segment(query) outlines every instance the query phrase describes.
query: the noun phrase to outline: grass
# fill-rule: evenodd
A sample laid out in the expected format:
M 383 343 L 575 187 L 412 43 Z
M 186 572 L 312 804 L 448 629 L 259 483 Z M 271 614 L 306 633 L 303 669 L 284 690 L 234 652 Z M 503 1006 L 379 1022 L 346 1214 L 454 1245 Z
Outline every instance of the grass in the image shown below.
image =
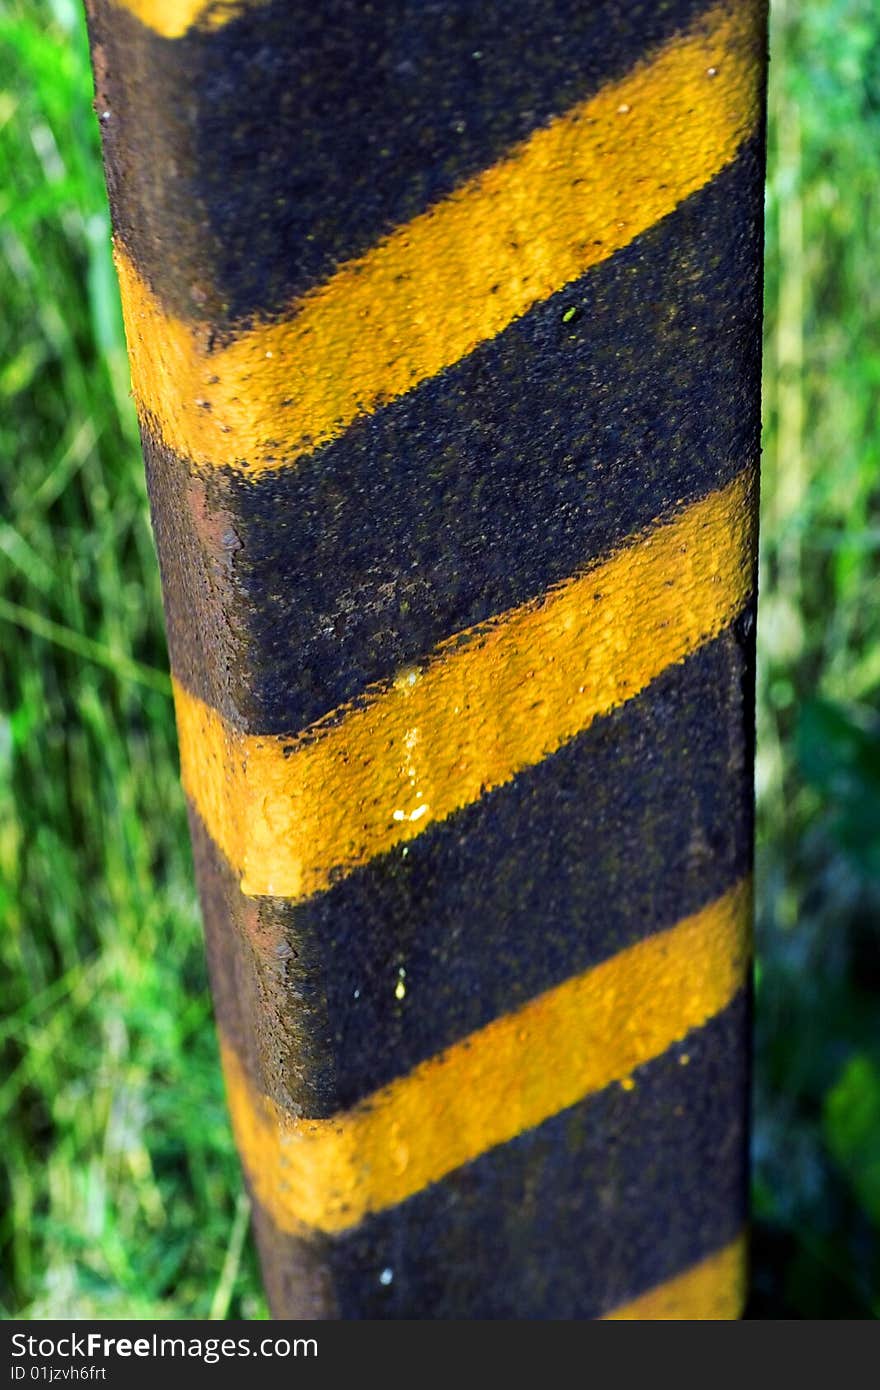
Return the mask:
M 255 1259 L 245 1235 L 247 1212 L 224 1107 L 176 756 L 159 587 L 121 331 L 83 23 L 77 6 L 59 1 L 50 7 L 13 1 L 0 14 L 0 69 L 8 78 L 0 99 L 0 295 L 5 309 L 0 330 L 0 448 L 4 460 L 0 530 L 0 895 L 5 1017 L 1 1029 L 3 1313 L 28 1318 L 104 1316 L 265 1316 Z
M 778 0 L 773 9 L 768 163 L 764 461 L 758 715 L 758 913 L 757 1072 L 754 1205 L 756 1220 L 756 1310 L 807 1317 L 872 1317 L 880 1314 L 880 997 L 880 526 L 877 511 L 880 452 L 880 287 L 875 273 L 880 201 L 880 14 L 874 0 Z
M 176 758 L 159 589 L 121 333 L 83 25 L 74 0 L 0 0 L 0 340 L 0 642 L 0 895 L 3 984 L 0 1310 L 5 1317 L 264 1317 L 265 1310 L 224 1106 Z M 774 9 L 771 99 L 759 739 L 759 945 L 755 1184 L 755 1315 L 872 1317 L 880 1313 L 880 1046 L 878 1042 L 880 831 L 880 585 L 876 512 L 880 359 L 876 257 L 880 161 L 880 18 L 872 0 L 779 1 Z

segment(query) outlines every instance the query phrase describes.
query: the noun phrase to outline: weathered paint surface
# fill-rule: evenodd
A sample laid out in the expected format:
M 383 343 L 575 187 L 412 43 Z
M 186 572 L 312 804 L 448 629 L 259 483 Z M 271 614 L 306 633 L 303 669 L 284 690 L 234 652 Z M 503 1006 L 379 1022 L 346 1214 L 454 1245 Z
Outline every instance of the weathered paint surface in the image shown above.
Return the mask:
M 742 994 L 709 1023 L 634 1072 L 632 1088 L 613 1083 L 394 1206 L 368 1216 L 353 1230 L 335 1235 L 281 1235 L 258 1205 L 257 1230 L 262 1236 L 265 1275 L 274 1303 L 301 1315 L 318 1294 L 342 1317 L 408 1317 L 415 1307 L 429 1308 L 435 1317 L 598 1318 L 689 1269 L 736 1238 L 741 1231 L 746 1174 L 741 1132 L 745 1117 L 745 1064 L 741 1036 L 748 1017 Z
M 219 28 L 241 15 L 249 7 L 256 7 L 262 0 L 120 0 L 121 5 L 158 34 L 166 38 L 178 38 L 197 26 L 209 29 Z
M 325 1117 L 346 1109 L 492 1020 L 696 911 L 723 894 L 748 869 L 751 836 L 750 753 L 742 728 L 743 682 L 748 680 L 750 644 L 745 619 L 658 678 L 641 698 L 626 703 L 532 769 L 402 846 L 367 863 L 306 902 L 247 897 L 194 810 L 192 822 L 218 1014 L 254 1087 L 297 1113 Z M 478 911 L 470 885 L 479 881 Z
M 227 1089 L 239 1149 L 257 1198 L 281 1230 L 301 1232 L 306 1227 L 334 1233 L 357 1225 L 368 1214 L 396 1205 L 457 1169 L 616 1081 L 629 1088 L 638 1084 L 634 1072 L 722 1011 L 745 984 L 750 941 L 751 886 L 747 881 L 675 927 L 653 935 L 486 1026 L 364 1100 L 354 1110 L 322 1120 L 299 1119 L 251 1090 L 231 1047 L 222 1048 Z
M 273 315 L 499 160 L 535 132 L 620 77 L 693 23 L 708 6 L 704 0 L 541 0 L 447 0 L 428 15 L 412 0 L 387 0 L 376 6 L 357 0 L 322 0 L 320 7 L 277 2 L 239 6 L 232 22 L 211 31 L 210 16 L 229 15 L 229 8 L 211 4 L 180 37 L 164 37 L 123 9 L 99 10 L 94 24 L 97 92 L 103 123 L 115 232 L 146 281 L 178 318 L 234 331 L 246 321 Z M 156 149 L 166 148 L 173 157 L 156 162 Z
M 249 330 L 218 350 L 210 327 L 197 332 L 163 312 L 120 247 L 117 258 L 136 400 L 168 447 L 200 464 L 225 463 L 253 471 L 288 465 L 340 434 L 357 418 L 413 389 L 503 330 L 514 319 L 629 243 L 725 167 L 758 121 L 754 8 L 741 5 L 709 11 L 634 71 L 531 135 L 518 149 L 390 236 L 302 299 L 284 307 L 282 318 Z
M 661 672 L 719 634 L 737 616 L 754 589 L 753 474 L 748 469 L 725 489 L 692 505 L 682 516 L 655 527 L 591 570 L 479 629 L 455 634 L 423 666 L 403 670 L 389 687 L 365 690 L 355 706 L 333 712 L 294 739 L 242 734 L 178 685 L 176 694 L 183 783 L 217 844 L 240 873 L 244 893 L 300 900 L 320 891 L 359 864 L 421 834 L 433 820 L 443 819 L 540 761 L 625 700 L 637 696 Z
M 728 1320 L 737 1318 L 745 1296 L 745 1243 L 742 1237 L 708 1256 L 690 1269 L 604 1316 L 609 1320 Z
M 759 345 L 764 12 L 755 1 L 489 0 L 210 4 L 192 0 L 92 0 L 90 23 L 119 271 L 164 586 L 181 750 L 230 1103 L 273 1311 L 292 1317 L 737 1317 L 743 1297 L 751 828 L 751 724 Z
M 301 729 L 422 658 L 449 636 L 526 602 L 613 552 L 631 535 L 729 483 L 755 455 L 759 415 L 750 391 L 757 365 L 754 325 L 760 310 L 760 223 L 731 211 L 753 208 L 761 190 L 759 150 L 749 141 L 733 165 L 643 236 L 447 370 L 361 422 L 296 466 L 252 479 L 230 469 L 182 470 L 175 456 L 149 435 L 148 466 L 161 554 L 180 558 L 163 568 L 172 662 L 179 681 L 240 729 L 286 734 Z M 259 603 L 266 573 L 273 576 L 271 607 Z

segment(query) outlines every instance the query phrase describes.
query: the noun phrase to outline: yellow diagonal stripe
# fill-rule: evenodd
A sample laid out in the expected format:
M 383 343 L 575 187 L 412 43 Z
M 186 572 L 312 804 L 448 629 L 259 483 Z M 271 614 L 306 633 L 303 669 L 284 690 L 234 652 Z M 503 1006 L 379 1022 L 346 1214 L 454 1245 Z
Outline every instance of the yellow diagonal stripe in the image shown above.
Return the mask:
M 742 1236 L 680 1274 L 606 1315 L 606 1320 L 735 1320 L 741 1316 L 745 1302 L 746 1280 L 746 1238 Z
M 532 135 L 503 160 L 394 233 L 283 312 L 282 320 L 260 323 L 217 348 L 213 326 L 193 328 L 165 313 L 121 247 L 116 248 L 134 390 L 141 416 L 177 453 L 203 464 L 226 464 L 254 472 L 285 465 L 339 435 L 351 423 L 453 364 L 535 305 L 636 238 L 729 164 L 759 118 L 762 57 L 758 5 L 743 0 L 714 8 L 630 73 Z
M 719 634 L 740 611 L 753 586 L 754 540 L 753 472 L 749 468 L 727 487 L 709 495 L 591 569 L 485 625 L 458 634 L 438 647 L 423 668 L 402 672 L 393 684 L 368 690 L 360 702 L 337 710 L 299 737 L 247 735 L 234 729 L 215 711 L 176 683 L 175 691 L 183 783 L 211 835 L 239 876 L 244 893 L 302 900 L 376 856 L 408 840 L 549 755 L 600 717 L 639 693 L 664 670 Z
M 747 879 L 715 902 L 666 931 L 653 935 L 492 1023 L 378 1091 L 353 1109 L 324 1120 L 297 1119 L 252 1089 L 232 1048 L 221 1045 L 228 1098 L 238 1150 L 258 1200 L 281 1230 L 299 1233 L 306 1227 L 332 1233 L 355 1226 L 364 1216 L 401 1202 L 466 1163 L 612 1083 L 638 1084 L 634 1071 L 710 1020 L 731 1001 L 745 981 L 750 949 L 751 882 Z
M 268 0 L 114 0 L 123 8 L 135 15 L 139 21 L 164 38 L 179 38 L 195 25 L 210 30 L 219 29 L 245 12 Z

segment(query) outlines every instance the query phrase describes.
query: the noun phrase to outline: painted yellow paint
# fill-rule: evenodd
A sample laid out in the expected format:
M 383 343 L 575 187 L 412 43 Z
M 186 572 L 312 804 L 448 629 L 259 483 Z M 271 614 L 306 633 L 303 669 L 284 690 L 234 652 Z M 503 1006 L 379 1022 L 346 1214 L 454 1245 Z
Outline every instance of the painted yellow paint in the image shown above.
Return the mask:
M 725 167 L 759 120 L 763 43 L 754 0 L 732 0 L 708 13 L 624 77 L 532 135 L 506 158 L 339 270 L 331 279 L 286 309 L 281 320 L 260 323 L 216 347 L 213 326 L 192 327 L 164 312 L 121 247 L 116 248 L 134 391 L 141 417 L 178 453 L 202 464 L 225 464 L 251 472 L 281 467 L 339 435 L 357 418 L 400 396 L 455 362 L 565 285 L 634 240 Z
M 393 683 L 368 689 L 358 703 L 338 709 L 297 737 L 244 735 L 177 683 L 175 691 L 183 783 L 211 835 L 239 876 L 244 893 L 303 900 L 377 855 L 404 843 L 546 757 L 603 715 L 639 693 L 664 670 L 719 634 L 742 608 L 754 585 L 754 472 L 749 467 L 729 485 L 640 536 L 596 566 L 486 624 L 448 638 L 423 664 L 401 673 Z
M 292 1233 L 308 1228 L 336 1233 L 356 1225 L 364 1216 L 403 1201 L 473 1159 L 613 1083 L 638 1078 L 637 1069 L 710 1020 L 729 1003 L 745 982 L 750 952 L 751 880 L 745 879 L 719 899 L 673 927 L 648 938 L 495 1021 L 375 1093 L 353 1109 L 324 1120 L 298 1119 L 253 1091 L 232 1048 L 222 1045 L 228 1099 L 239 1152 L 258 1199 L 279 1228 Z
M 715 1252 L 689 1269 L 606 1315 L 606 1320 L 735 1320 L 741 1316 L 745 1302 L 747 1251 L 744 1234 L 727 1246 Z
M 139 21 L 164 38 L 179 38 L 196 25 L 203 29 L 213 30 L 221 28 L 248 10 L 268 0 L 114 0 L 123 8 L 135 15 Z

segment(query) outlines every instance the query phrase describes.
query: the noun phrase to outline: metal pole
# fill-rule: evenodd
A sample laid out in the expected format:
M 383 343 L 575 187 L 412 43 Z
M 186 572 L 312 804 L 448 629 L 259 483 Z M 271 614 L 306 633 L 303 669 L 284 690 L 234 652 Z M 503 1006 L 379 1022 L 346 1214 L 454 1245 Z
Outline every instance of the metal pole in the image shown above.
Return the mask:
M 271 1306 L 278 1317 L 407 1318 L 738 1317 L 744 1283 L 756 482 L 758 456 L 765 21 L 763 0 L 435 0 L 240 0 L 89 0 L 93 59 L 127 335 L 162 573 L 180 742 L 230 1108 L 249 1188 Z

